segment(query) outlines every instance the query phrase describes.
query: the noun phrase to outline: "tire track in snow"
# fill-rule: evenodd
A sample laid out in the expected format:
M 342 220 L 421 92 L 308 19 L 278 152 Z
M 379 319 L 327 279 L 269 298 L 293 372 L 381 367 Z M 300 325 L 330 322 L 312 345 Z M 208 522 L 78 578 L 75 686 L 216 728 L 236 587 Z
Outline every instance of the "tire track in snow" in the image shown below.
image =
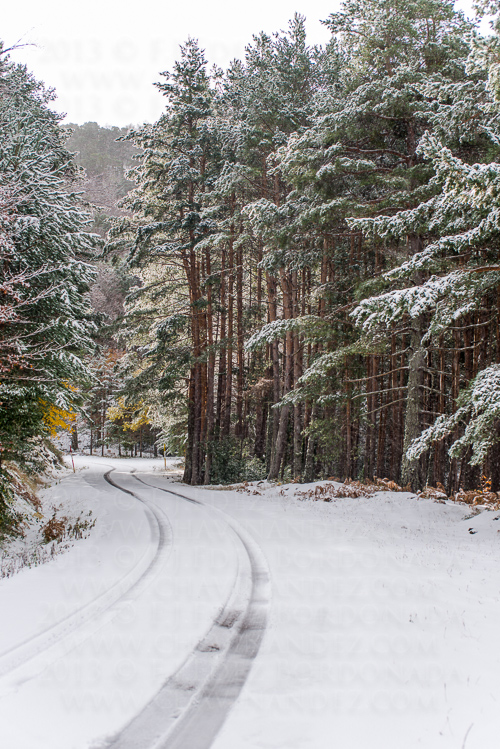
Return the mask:
M 243 687 L 259 649 L 266 629 L 270 599 L 270 576 L 264 555 L 250 535 L 231 517 L 219 510 L 178 492 L 149 484 L 134 474 L 134 478 L 152 489 L 162 491 L 221 515 L 238 539 L 245 554 L 249 586 L 245 586 L 244 571 L 239 571 L 236 584 L 227 602 L 207 633 L 180 668 L 169 678 L 150 702 L 125 728 L 106 745 L 109 749 L 208 749 L 216 737 Z
M 133 496 L 143 504 L 150 528 L 152 542 L 139 562 L 119 580 L 102 593 L 55 624 L 0 654 L 0 678 L 14 676 L 15 684 L 26 681 L 40 673 L 53 660 L 47 660 L 47 655 L 56 651 L 68 652 L 76 643 L 67 641 L 68 637 L 96 619 L 102 625 L 102 617 L 108 613 L 115 615 L 112 609 L 140 595 L 159 565 L 170 550 L 172 535 L 170 523 L 165 513 L 150 505 L 137 495 L 118 486 L 108 477 L 113 468 L 102 476 L 109 484 Z M 15 672 L 21 668 L 21 673 L 16 677 Z M 87 633 L 81 639 L 86 639 Z

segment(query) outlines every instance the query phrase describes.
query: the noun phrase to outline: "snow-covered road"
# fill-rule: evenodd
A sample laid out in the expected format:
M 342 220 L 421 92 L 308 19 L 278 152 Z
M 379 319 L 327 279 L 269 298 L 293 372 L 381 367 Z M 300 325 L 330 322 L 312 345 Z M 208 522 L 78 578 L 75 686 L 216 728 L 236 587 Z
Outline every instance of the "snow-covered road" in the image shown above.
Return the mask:
M 94 511 L 98 521 L 90 537 L 48 563 L 0 581 L 0 746 L 4 749 L 182 749 L 330 749 L 333 745 L 349 749 L 496 749 L 500 744 L 500 646 L 497 634 L 500 617 L 500 519 L 490 511 L 464 521 L 470 508 L 382 492 L 371 498 L 331 502 L 300 501 L 294 494 L 303 487 L 250 487 L 234 492 L 186 487 L 163 472 L 163 461 L 77 458 L 76 474 L 70 474 L 50 490 L 57 502 L 78 501 Z

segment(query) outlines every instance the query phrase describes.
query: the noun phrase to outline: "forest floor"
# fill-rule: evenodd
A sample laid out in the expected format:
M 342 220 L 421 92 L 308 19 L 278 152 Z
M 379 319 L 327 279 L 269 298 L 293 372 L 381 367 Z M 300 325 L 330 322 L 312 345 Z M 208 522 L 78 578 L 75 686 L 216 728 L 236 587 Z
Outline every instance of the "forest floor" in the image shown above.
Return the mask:
M 393 492 L 376 492 L 374 496 L 313 501 L 307 490 L 323 485 L 270 485 L 265 482 L 229 487 L 196 488 L 183 485 L 173 459 L 164 471 L 163 460 L 75 457 L 76 466 L 44 493 L 48 519 L 54 505 L 69 517 L 85 517 L 90 510 L 96 526 L 66 540 L 66 550 L 0 581 L 0 742 L 7 749 L 98 749 L 106 747 L 211 747 L 218 749 L 414 749 L 497 749 L 500 732 L 500 512 Z M 240 676 L 225 681 L 219 702 L 213 697 L 204 719 L 200 707 L 208 692 L 206 686 L 225 670 Z M 179 724 L 198 737 L 183 743 L 176 735 Z M 244 646 L 245 630 L 254 638 Z M 167 700 L 160 711 L 158 694 Z

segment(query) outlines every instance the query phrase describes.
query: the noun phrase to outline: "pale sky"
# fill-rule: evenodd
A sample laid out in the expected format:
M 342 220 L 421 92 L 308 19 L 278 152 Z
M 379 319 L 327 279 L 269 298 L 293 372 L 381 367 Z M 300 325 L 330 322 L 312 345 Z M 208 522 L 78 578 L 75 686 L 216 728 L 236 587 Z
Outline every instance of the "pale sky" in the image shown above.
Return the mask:
M 36 45 L 17 50 L 10 56 L 16 61 L 26 63 L 35 76 L 56 89 L 58 97 L 53 106 L 57 111 L 67 113 L 66 121 L 80 123 L 93 120 L 102 125 L 125 125 L 157 120 L 164 107 L 162 96 L 153 86 L 160 71 L 169 70 L 179 55 L 179 45 L 190 36 L 197 38 L 204 49 L 210 65 L 214 63 L 225 68 L 234 57 L 241 58 L 253 34 L 284 29 L 295 11 L 306 15 L 309 44 L 324 44 L 329 38 L 328 30 L 319 23 L 340 6 L 340 0 L 251 0 L 244 3 L 225 0 L 176 0 L 140 0 L 131 4 L 117 0 L 87 0 L 78 4 L 60 0 L 16 0 L 2 10 L 1 37 L 7 48 L 19 41 Z M 461 0 L 456 4 L 470 15 L 470 0 Z

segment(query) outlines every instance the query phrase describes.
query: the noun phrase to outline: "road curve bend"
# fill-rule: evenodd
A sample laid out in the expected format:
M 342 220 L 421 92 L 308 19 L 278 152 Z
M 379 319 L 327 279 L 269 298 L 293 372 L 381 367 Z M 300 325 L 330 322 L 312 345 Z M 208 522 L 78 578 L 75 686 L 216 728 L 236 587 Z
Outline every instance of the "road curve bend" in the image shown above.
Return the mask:
M 247 569 L 240 569 L 230 596 L 202 640 L 175 673 L 169 677 L 151 701 L 124 729 L 106 744 L 106 749 L 208 749 L 215 739 L 244 685 L 260 647 L 266 629 L 271 598 L 270 577 L 267 562 L 260 548 L 249 534 L 229 515 L 207 504 L 178 492 L 149 484 L 134 473 L 134 478 L 153 491 L 162 491 L 180 499 L 200 506 L 222 517 L 239 542 Z M 135 493 L 121 487 L 107 474 L 107 480 L 121 490 L 138 497 Z

